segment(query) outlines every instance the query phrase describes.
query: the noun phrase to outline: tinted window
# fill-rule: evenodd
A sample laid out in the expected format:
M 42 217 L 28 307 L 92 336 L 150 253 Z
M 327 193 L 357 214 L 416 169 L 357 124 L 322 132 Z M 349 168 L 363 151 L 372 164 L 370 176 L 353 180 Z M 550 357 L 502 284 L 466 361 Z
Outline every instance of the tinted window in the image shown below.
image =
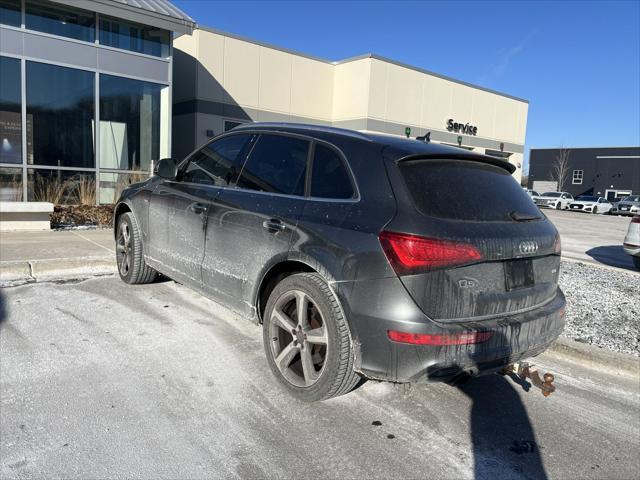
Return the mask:
M 476 162 L 457 160 L 435 161 L 426 160 L 400 163 L 400 169 L 418 210 L 428 216 L 459 220 L 492 221 L 511 221 L 514 216 L 522 217 L 541 218 L 541 214 L 530 198 L 507 171 L 499 167 Z
M 6 57 L 0 57 L 0 140 L 1 144 L 0 149 L 0 163 L 22 163 L 22 132 L 21 109 L 21 81 L 20 60 Z
M 149 171 L 151 160 L 158 160 L 160 156 L 161 118 L 161 93 L 165 86 L 149 82 L 102 74 L 100 74 L 100 167 L 104 168 Z
M 104 16 L 100 16 L 100 44 L 159 57 L 169 57 L 170 32 L 156 27 L 129 22 Z
M 354 194 L 349 175 L 344 164 L 338 154 L 333 150 L 323 145 L 317 144 L 315 148 L 312 170 L 311 190 L 310 195 L 314 197 L 342 199 L 353 198 Z
M 19 27 L 21 24 L 21 0 L 0 0 L 0 24 L 9 25 Z
M 234 135 L 220 139 L 209 144 L 194 154 L 191 158 L 186 168 L 182 173 L 180 181 L 219 186 L 227 186 L 233 183 L 236 179 L 242 163 L 242 159 L 241 154 L 245 145 L 249 139 L 251 135 Z
M 243 167 L 238 183 L 238 187 L 260 191 L 285 194 L 304 195 L 305 176 L 309 142 L 301 139 L 278 135 L 261 135 L 250 156 Z
M 542 196 L 549 197 L 559 197 L 563 194 L 559 192 L 546 192 L 542 194 Z
M 41 1 L 29 0 L 26 5 L 26 28 L 52 34 L 72 38 L 89 42 L 94 42 L 95 38 L 95 13 L 88 11 L 78 9 L 64 5 L 57 5 Z
M 598 197 L 592 196 L 580 196 L 576 198 L 579 201 L 590 201 L 594 202 L 598 200 Z
M 26 70 L 27 150 L 27 163 L 39 165 L 93 168 L 95 164 L 94 159 L 94 109 L 95 73 L 87 71 L 27 61 Z M 29 137 L 32 137 L 31 147 Z

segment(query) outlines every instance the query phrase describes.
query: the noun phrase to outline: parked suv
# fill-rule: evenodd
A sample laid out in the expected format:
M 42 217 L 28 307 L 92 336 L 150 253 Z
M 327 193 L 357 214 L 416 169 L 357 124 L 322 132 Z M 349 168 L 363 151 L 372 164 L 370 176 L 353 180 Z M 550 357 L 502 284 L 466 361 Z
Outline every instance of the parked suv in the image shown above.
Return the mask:
M 126 189 L 115 208 L 115 234 L 120 278 L 131 284 L 151 282 L 159 271 L 263 325 L 265 351 L 272 373 L 291 394 L 308 402 L 348 393 L 364 378 L 403 382 L 451 381 L 463 376 L 496 371 L 513 362 L 542 352 L 563 330 L 564 297 L 558 286 L 560 243 L 556 228 L 537 208 L 511 175 L 515 167 L 500 159 L 415 140 L 322 127 L 255 123 L 236 128 L 214 139 L 177 164 L 171 159 L 160 160 L 155 177 Z

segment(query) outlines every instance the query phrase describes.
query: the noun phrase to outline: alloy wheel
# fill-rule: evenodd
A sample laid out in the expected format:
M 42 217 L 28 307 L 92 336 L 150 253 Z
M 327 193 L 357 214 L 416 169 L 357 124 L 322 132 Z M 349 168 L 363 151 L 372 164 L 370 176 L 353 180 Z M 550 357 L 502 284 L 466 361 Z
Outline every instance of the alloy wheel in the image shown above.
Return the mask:
M 131 231 L 128 224 L 126 222 L 122 222 L 119 227 L 116 248 L 116 253 L 119 272 L 122 276 L 126 276 L 129 272 L 132 262 L 131 258 L 132 254 L 131 241 Z
M 276 366 L 284 378 L 290 383 L 298 387 L 309 387 L 317 382 L 325 368 L 328 350 L 328 334 L 324 318 L 311 297 L 303 291 L 297 290 L 289 290 L 279 297 L 272 310 L 269 328 L 271 350 Z

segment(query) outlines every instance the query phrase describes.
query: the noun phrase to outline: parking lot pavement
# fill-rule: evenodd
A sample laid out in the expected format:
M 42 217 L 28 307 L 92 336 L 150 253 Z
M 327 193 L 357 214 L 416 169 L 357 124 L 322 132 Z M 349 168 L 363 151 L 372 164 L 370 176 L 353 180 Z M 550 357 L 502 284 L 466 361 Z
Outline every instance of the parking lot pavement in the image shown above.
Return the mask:
M 546 209 L 542 210 L 556 226 L 561 236 L 562 244 L 562 256 L 566 258 L 631 270 L 637 272 L 630 256 L 624 253 L 622 246 L 631 218 L 629 217 L 601 215 L 593 215 L 576 212 Z
M 0 232 L 0 284 L 38 280 L 54 277 L 112 273 L 116 271 L 113 233 L 111 229 L 98 229 L 96 230 L 37 231 L 27 232 Z
M 407 391 L 392 384 L 369 382 L 351 394 L 329 401 L 310 405 L 297 402 L 279 388 L 270 373 L 263 354 L 260 328 L 173 282 L 131 287 L 110 276 L 76 282 L 32 284 L 0 289 L 0 404 L 0 478 L 52 477 L 71 478 L 128 477 L 135 478 L 168 477 L 399 478 L 634 478 L 640 468 L 640 412 L 637 378 L 593 372 L 544 354 L 537 364 L 556 373 L 558 392 L 546 399 L 534 389 L 527 394 L 512 381 L 497 375 L 484 377 L 457 388 L 444 385 L 414 386 Z
M 36 231 L 10 232 L 0 232 L 0 261 L 4 262 L 23 261 L 36 261 L 54 259 L 79 258 L 114 258 L 114 246 L 113 231 L 109 229 L 97 229 L 93 230 Z

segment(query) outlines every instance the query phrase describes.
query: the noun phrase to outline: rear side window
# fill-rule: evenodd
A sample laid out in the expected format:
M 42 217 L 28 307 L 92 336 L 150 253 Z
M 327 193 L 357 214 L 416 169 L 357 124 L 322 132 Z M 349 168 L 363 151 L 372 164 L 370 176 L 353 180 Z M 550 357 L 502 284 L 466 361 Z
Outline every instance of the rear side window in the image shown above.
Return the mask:
M 457 220 L 478 221 L 514 221 L 514 218 L 523 219 L 532 219 L 543 218 L 531 199 L 509 173 L 500 167 L 471 161 L 457 160 L 425 160 L 421 161 L 400 162 L 399 166 L 414 203 L 418 210 L 426 216 Z
M 310 194 L 312 197 L 342 199 L 348 199 L 354 197 L 353 187 L 348 173 L 346 167 L 337 152 L 323 145 L 316 144 L 312 167 L 311 188 Z
M 181 175 L 180 181 L 218 186 L 227 186 L 235 182 L 242 165 L 242 151 L 252 135 L 246 135 L 227 136 L 208 144 L 191 157 L 187 166 Z
M 257 142 L 243 168 L 237 183 L 238 187 L 252 190 L 283 194 L 304 195 L 304 188 L 309 145 L 308 141 L 296 138 L 279 135 L 273 135 L 263 134 L 258 138 Z

